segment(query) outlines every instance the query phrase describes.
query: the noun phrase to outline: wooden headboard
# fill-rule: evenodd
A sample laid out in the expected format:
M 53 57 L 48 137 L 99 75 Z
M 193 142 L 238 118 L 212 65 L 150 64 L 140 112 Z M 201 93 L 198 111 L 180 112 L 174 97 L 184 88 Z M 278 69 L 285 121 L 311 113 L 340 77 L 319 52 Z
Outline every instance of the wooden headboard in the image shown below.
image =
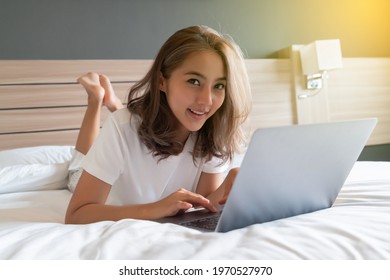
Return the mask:
M 83 89 L 76 81 L 79 76 L 90 71 L 101 73 L 108 75 L 116 92 L 125 103 L 130 86 L 145 74 L 151 65 L 152 60 L 2 60 L 0 64 L 0 150 L 29 146 L 48 145 L 74 145 L 86 106 L 86 95 Z M 368 144 L 377 144 L 390 143 L 390 58 L 376 59 L 358 59 L 344 59 L 344 68 L 331 74 L 325 91 L 327 120 L 339 120 L 370 117 L 379 117 L 379 122 Z M 292 58 L 279 59 L 247 59 L 246 63 L 252 87 L 253 103 L 250 118 L 250 128 L 253 132 L 256 128 L 306 123 L 309 116 L 319 114 L 313 104 L 321 102 L 321 95 L 305 100 L 297 98 L 301 83 L 296 72 L 297 62 Z
M 62 61 L 0 61 L 0 149 L 41 145 L 74 145 L 87 103 L 86 94 L 84 90 L 76 81 L 78 77 L 89 71 L 94 71 L 107 74 L 112 80 L 113 86 L 120 98 L 125 102 L 128 90 L 133 83 L 141 78 L 151 65 L 151 61 L 109 60 L 102 60 L 98 61 L 92 60 L 66 60 Z M 103 110 L 106 115 L 108 110 Z

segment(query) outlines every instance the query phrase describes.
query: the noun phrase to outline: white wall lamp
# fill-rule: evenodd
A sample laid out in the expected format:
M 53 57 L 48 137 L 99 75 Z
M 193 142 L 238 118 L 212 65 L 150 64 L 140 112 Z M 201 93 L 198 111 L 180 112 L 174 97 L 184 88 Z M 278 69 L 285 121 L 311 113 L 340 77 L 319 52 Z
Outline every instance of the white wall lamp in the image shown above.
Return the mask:
M 332 40 L 318 40 L 306 45 L 299 49 L 302 68 L 302 71 L 306 78 L 306 89 L 311 90 L 317 90 L 317 92 L 322 89 L 324 82 L 328 76 L 327 71 L 342 68 L 342 56 L 340 44 L 340 39 L 334 39 Z M 312 96 L 305 93 L 305 96 L 301 96 L 301 98 L 306 98 Z

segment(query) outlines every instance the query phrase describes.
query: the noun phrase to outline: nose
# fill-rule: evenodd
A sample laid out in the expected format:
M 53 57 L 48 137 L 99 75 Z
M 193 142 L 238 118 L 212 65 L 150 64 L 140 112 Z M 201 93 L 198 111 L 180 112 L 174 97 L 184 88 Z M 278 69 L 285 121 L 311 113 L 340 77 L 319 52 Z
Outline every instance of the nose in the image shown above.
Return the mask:
M 212 89 L 209 87 L 204 86 L 197 96 L 197 103 L 201 105 L 211 105 L 212 103 Z

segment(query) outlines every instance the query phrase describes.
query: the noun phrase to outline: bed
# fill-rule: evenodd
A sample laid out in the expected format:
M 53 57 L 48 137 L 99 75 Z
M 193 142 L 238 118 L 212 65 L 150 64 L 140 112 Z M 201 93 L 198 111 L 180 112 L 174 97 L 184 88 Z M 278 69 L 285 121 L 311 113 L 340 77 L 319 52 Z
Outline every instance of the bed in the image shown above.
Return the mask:
M 151 64 L 151 60 L 133 60 L 49 61 L 0 61 L 0 260 L 23 260 L 135 259 L 148 260 L 167 259 L 241 259 L 291 260 L 300 259 L 335 259 L 339 260 L 362 259 L 390 260 L 390 162 L 366 161 L 357 161 L 332 208 L 262 224 L 258 224 L 226 233 L 206 233 L 172 224 L 161 224 L 157 222 L 127 219 L 116 222 L 107 221 L 85 225 L 64 225 L 64 216 L 71 194 L 67 187 L 69 163 L 72 157 L 73 147 L 85 108 L 85 97 L 81 88 L 75 81 L 78 76 L 88 71 L 104 72 L 110 77 L 117 93 L 125 102 L 128 88 L 142 76 Z M 331 74 L 326 88 L 322 94 L 326 95 L 326 116 L 318 116 L 318 111 L 308 115 L 310 106 L 318 106 L 324 97 L 302 100 L 296 97 L 303 89 L 296 73 L 297 64 L 292 54 L 291 58 L 269 59 L 251 59 L 246 61 L 252 86 L 253 106 L 248 127 L 249 132 L 257 128 L 305 123 L 318 119 L 339 120 L 369 117 L 377 117 L 379 121 L 367 145 L 390 143 L 390 85 L 388 78 L 390 71 L 390 58 L 354 58 L 344 59 L 344 68 Z M 363 87 L 371 91 L 369 97 L 358 90 Z

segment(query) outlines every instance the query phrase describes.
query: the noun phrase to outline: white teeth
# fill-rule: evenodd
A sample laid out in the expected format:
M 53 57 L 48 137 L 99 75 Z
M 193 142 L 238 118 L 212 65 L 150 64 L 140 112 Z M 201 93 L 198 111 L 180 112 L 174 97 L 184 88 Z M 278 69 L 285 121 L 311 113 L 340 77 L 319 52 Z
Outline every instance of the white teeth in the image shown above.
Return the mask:
M 202 115 L 207 113 L 205 112 L 201 112 L 190 109 L 189 110 L 193 113 L 194 113 L 198 115 Z

